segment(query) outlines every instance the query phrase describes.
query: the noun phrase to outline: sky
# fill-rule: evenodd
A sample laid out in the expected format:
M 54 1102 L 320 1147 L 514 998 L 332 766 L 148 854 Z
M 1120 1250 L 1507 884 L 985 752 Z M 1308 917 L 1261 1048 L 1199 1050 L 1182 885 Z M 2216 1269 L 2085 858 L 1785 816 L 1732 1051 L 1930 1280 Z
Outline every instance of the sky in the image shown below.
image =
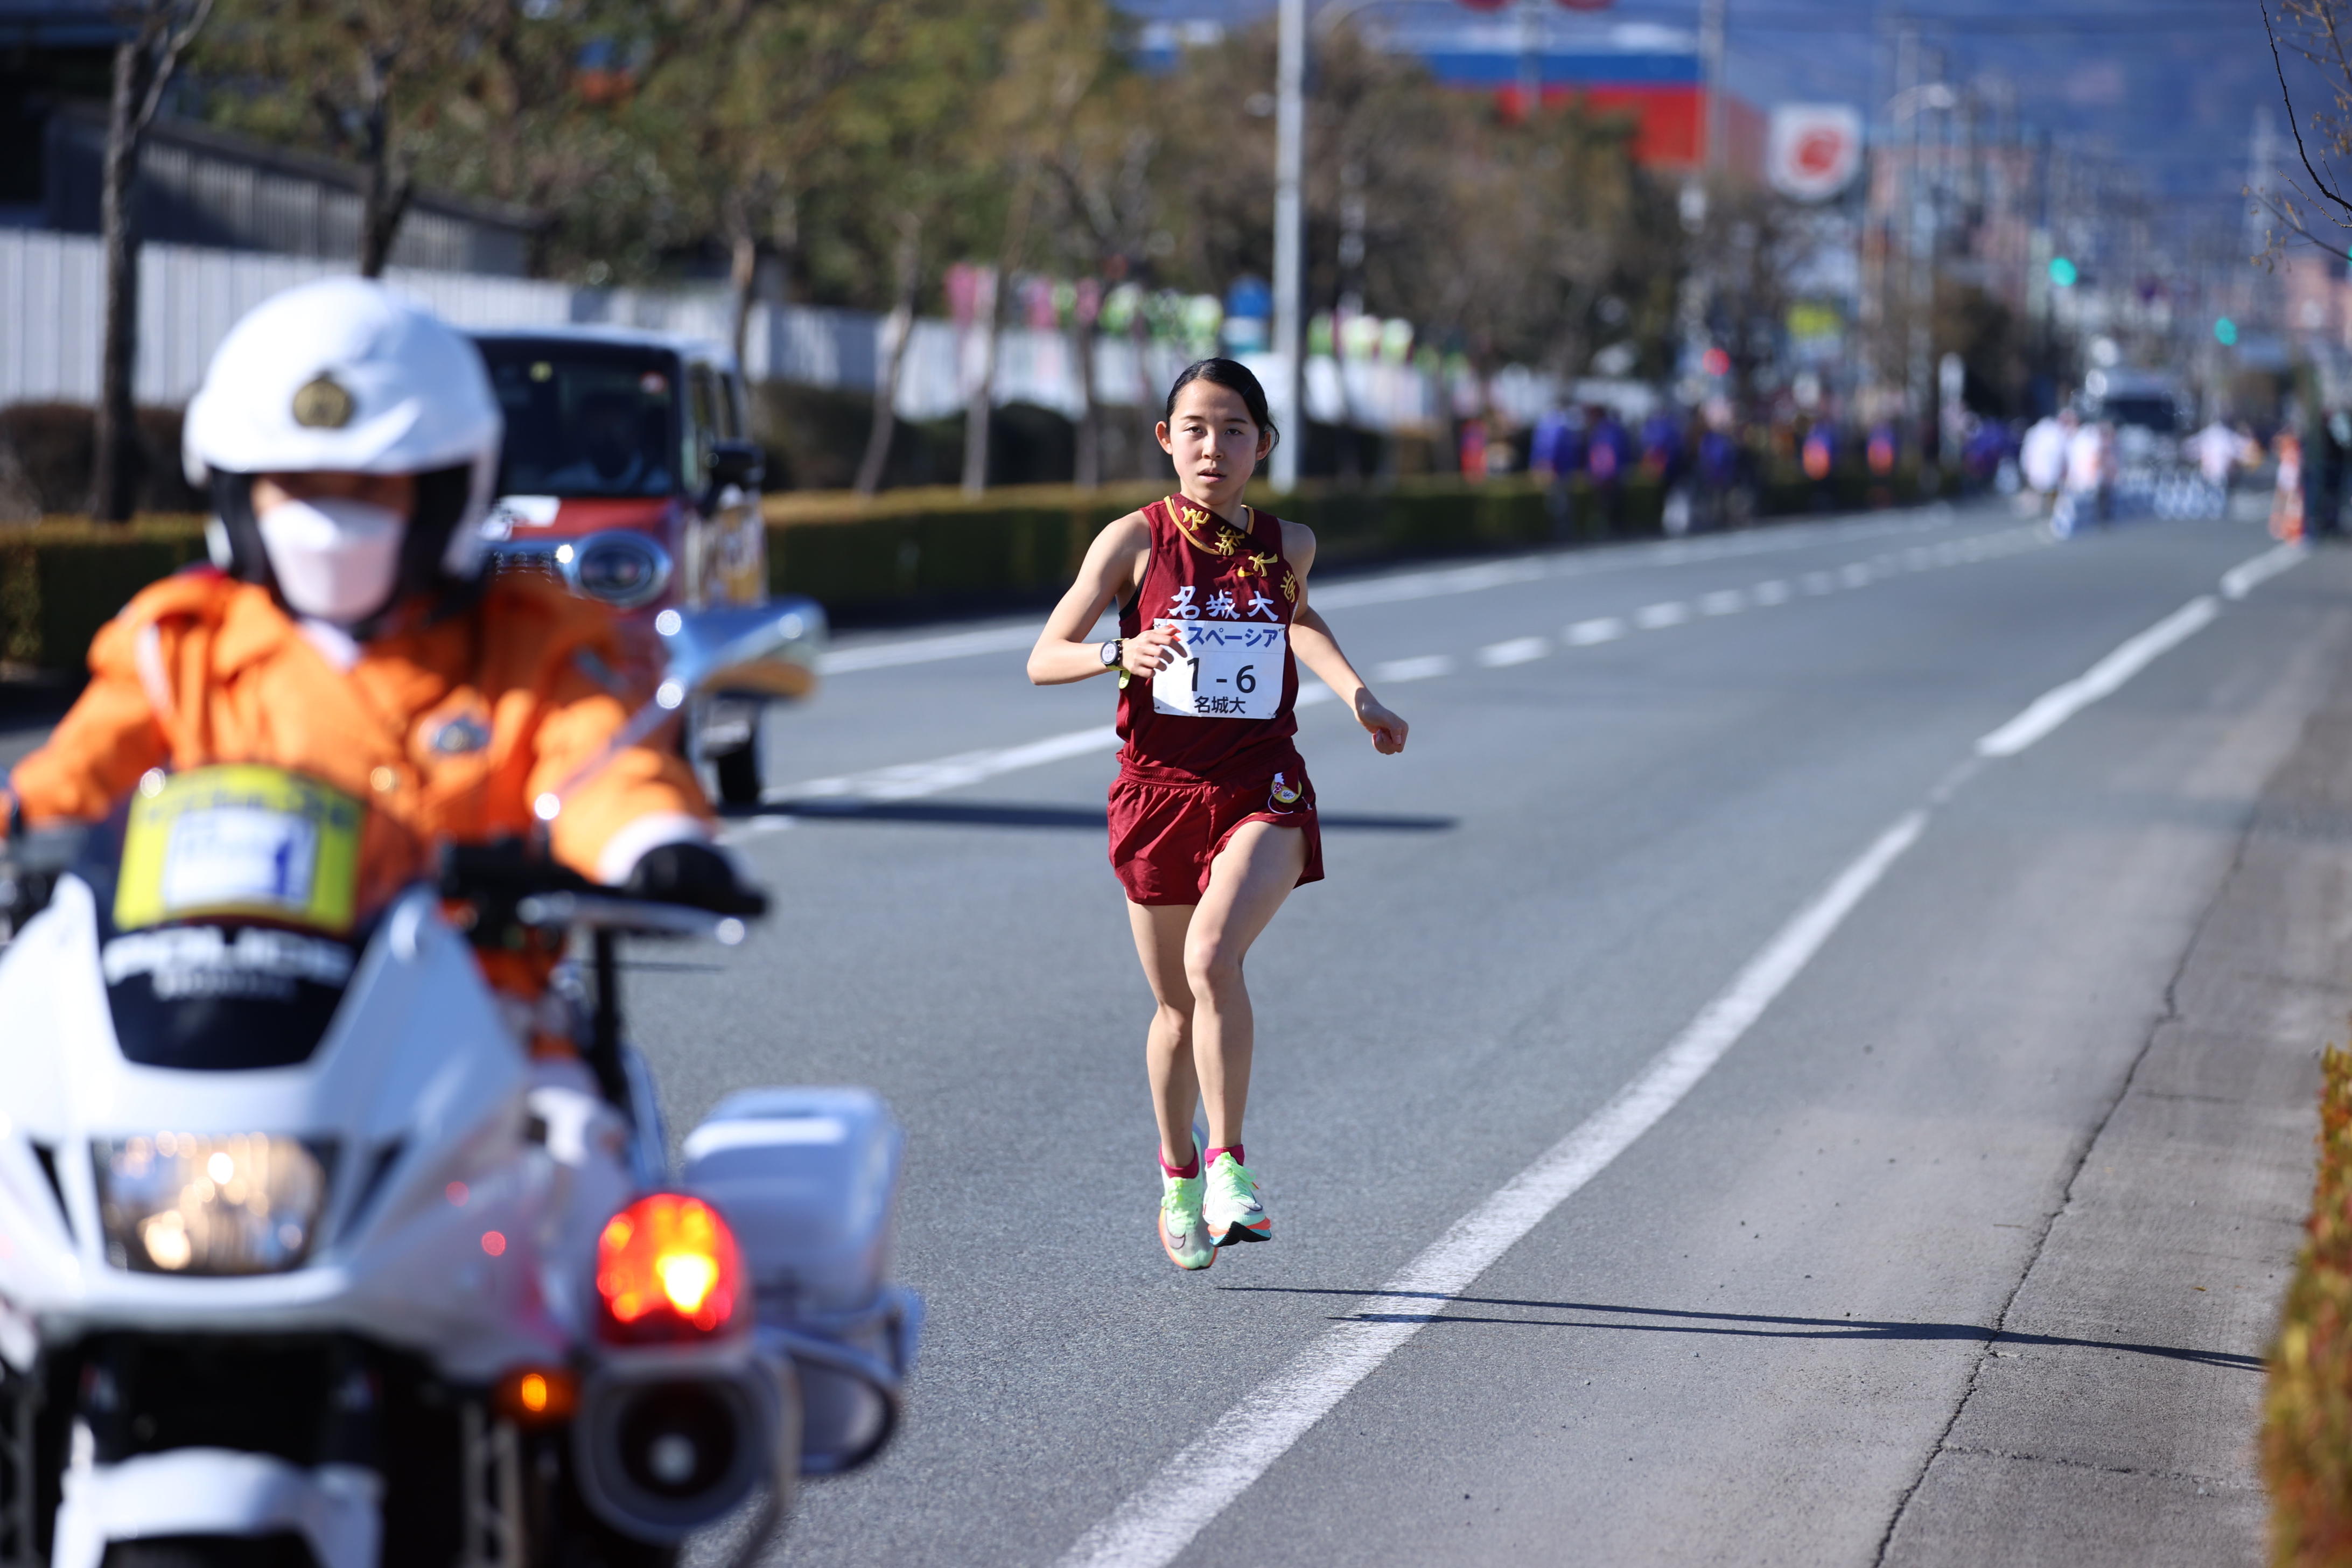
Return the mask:
M 1892 39 L 1906 22 L 1948 54 L 1947 80 L 1998 76 L 2014 86 L 2020 121 L 2074 153 L 2105 161 L 2121 179 L 2168 200 L 2178 218 L 2241 227 L 2256 110 L 2270 108 L 2283 138 L 2287 128 L 2257 0 L 1933 0 L 1901 5 L 1872 0 L 1727 0 L 1728 82 L 1733 92 L 1763 109 L 1782 101 L 1844 101 L 1879 123 L 1895 84 Z M 1698 0 L 1618 0 L 1598 14 L 1546 6 L 1549 47 L 1565 48 L 1581 35 L 1633 26 L 1663 37 L 1695 37 Z M 1376 0 L 1358 14 L 1423 37 L 1509 32 L 1514 22 L 1446 0 Z M 1129 12 L 1154 19 L 1246 25 L 1272 14 L 1271 0 L 1123 0 Z

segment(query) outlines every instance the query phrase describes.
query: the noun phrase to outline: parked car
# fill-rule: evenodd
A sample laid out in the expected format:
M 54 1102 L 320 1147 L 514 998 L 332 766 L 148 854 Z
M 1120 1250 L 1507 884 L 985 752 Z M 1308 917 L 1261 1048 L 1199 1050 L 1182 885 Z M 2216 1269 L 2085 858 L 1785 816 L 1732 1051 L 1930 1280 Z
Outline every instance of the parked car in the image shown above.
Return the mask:
M 507 421 L 498 500 L 484 526 L 493 569 L 544 573 L 581 594 L 648 621 L 667 609 L 764 604 L 768 599 L 765 535 L 759 505 L 762 458 L 749 436 L 748 401 L 742 375 L 726 351 L 708 342 L 652 331 L 596 327 L 567 327 L 475 332 Z M 681 737 L 689 756 L 709 769 L 723 804 L 756 805 L 762 788 L 760 739 L 763 709 L 777 694 L 723 691 L 693 700 Z M 826 634 L 824 613 L 812 603 L 805 613 L 812 654 Z

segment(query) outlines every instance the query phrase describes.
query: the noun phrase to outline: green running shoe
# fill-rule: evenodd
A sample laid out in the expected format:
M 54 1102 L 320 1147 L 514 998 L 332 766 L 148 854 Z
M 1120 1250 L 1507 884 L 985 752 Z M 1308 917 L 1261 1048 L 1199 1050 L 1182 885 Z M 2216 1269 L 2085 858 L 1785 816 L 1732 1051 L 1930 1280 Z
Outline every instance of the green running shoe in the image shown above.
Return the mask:
M 1271 1222 L 1260 1200 L 1254 1173 L 1227 1152 L 1221 1152 L 1205 1173 L 1206 1191 L 1202 1210 L 1209 1237 L 1217 1247 L 1271 1239 Z
M 1170 1260 L 1182 1270 L 1203 1270 L 1213 1265 L 1216 1254 L 1202 1218 L 1203 1178 L 1163 1175 L 1164 1189 L 1158 1226 L 1160 1240 Z

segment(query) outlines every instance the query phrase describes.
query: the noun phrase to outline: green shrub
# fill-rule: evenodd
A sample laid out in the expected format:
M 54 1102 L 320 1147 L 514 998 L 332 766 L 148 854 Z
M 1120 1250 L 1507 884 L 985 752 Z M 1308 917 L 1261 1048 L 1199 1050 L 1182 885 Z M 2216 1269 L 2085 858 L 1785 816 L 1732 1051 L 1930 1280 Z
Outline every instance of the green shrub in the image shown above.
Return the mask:
M 2272 1561 L 2281 1568 L 2328 1568 L 2352 1561 L 2352 1055 L 2331 1047 L 2324 1055 L 2316 1179 L 2306 1238 L 2284 1303 L 2281 1330 L 2271 1352 L 2261 1453 L 2272 1509 Z
M 205 555 L 201 518 L 183 515 L 149 517 L 129 526 L 100 525 L 76 519 L 53 520 L 26 527 L 0 528 L 0 661 L 37 669 L 69 671 L 82 668 L 91 638 L 141 588 Z

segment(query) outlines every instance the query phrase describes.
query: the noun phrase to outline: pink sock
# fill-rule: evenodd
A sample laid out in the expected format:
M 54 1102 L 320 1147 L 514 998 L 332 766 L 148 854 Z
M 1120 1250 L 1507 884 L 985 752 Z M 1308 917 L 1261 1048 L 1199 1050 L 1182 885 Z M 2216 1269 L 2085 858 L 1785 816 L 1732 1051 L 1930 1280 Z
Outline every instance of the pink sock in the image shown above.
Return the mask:
M 1243 1146 L 1237 1143 L 1236 1145 L 1217 1147 L 1207 1150 L 1202 1157 L 1205 1163 L 1213 1164 L 1220 1154 L 1230 1153 L 1237 1164 L 1246 1164 Z
M 1189 1179 L 1201 1175 L 1202 1165 L 1202 1156 L 1196 1148 L 1187 1165 L 1181 1167 L 1170 1164 L 1161 1152 L 1157 1156 L 1165 1174 L 1171 1177 Z

